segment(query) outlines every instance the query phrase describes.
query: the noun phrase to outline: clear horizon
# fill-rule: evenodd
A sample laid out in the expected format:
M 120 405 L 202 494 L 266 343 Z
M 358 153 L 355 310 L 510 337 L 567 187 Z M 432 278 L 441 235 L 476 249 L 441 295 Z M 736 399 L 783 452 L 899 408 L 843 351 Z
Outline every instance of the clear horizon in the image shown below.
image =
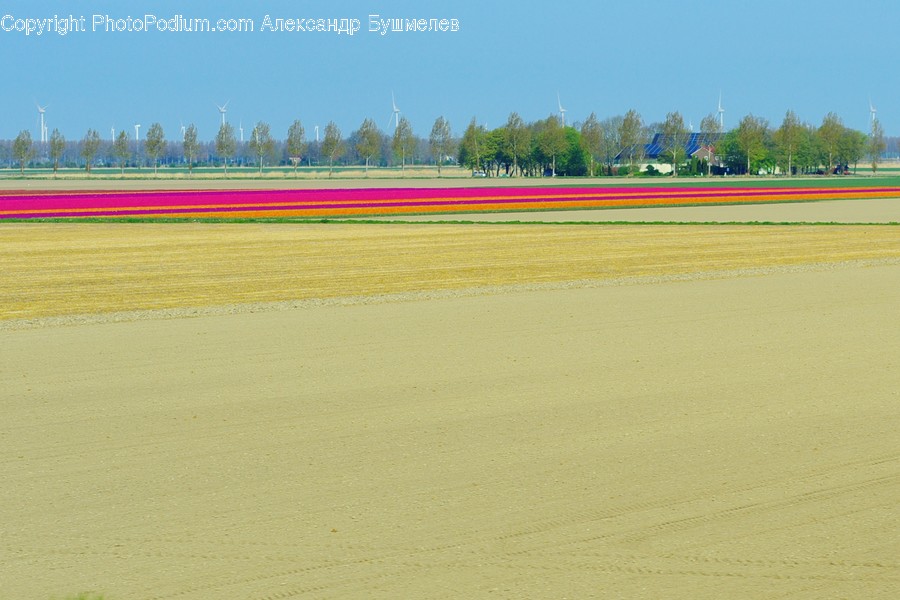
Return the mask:
M 431 6 L 409 0 L 348 0 L 342 3 L 267 1 L 255 3 L 197 1 L 187 5 L 169 0 L 128 4 L 102 0 L 75 3 L 53 0 L 40 5 L 14 1 L 0 11 L 0 48 L 7 57 L 5 90 L 0 96 L 0 138 L 11 139 L 25 128 L 39 141 L 40 118 L 36 104 L 44 105 L 47 131 L 57 128 L 70 140 L 80 139 L 90 127 L 108 140 L 112 128 L 134 134 L 134 124 L 141 123 L 141 138 L 153 121 L 161 123 L 169 140 L 178 138 L 181 124 L 195 124 L 203 141 L 212 140 L 222 120 L 217 105 L 228 102 L 227 121 L 247 134 L 258 121 L 268 122 L 276 139 L 283 139 L 292 120 L 300 119 L 310 140 L 316 127 L 335 121 L 347 135 L 369 117 L 387 132 L 392 112 L 391 93 L 418 136 L 426 138 L 436 117 L 445 116 L 458 136 L 473 117 L 490 129 L 502 125 L 513 110 L 530 122 L 558 113 L 558 93 L 570 124 L 583 120 L 593 111 L 601 119 L 636 109 L 647 123 L 662 121 L 667 112 L 678 111 L 696 128 L 703 116 L 715 112 L 721 92 L 727 130 L 748 113 L 763 117 L 776 128 L 789 108 L 804 122 L 818 124 L 829 111 L 837 114 L 849 128 L 868 131 L 870 99 L 888 136 L 900 134 L 900 118 L 890 106 L 900 91 L 897 81 L 889 76 L 899 5 L 884 0 L 861 2 L 848 11 L 846 3 L 799 1 L 786 6 L 773 0 L 758 1 L 750 7 L 727 1 L 717 6 L 695 0 L 676 7 L 663 0 L 648 0 L 638 5 L 582 0 L 550 5 L 533 1 L 480 3 L 470 0 Z M 251 20 L 254 32 L 115 31 L 91 30 L 95 14 L 115 23 L 126 18 Z M 358 19 L 361 28 L 353 36 L 331 32 L 261 31 L 267 15 L 272 19 Z M 374 13 L 383 18 L 458 19 L 459 31 L 372 32 L 368 17 Z M 71 17 L 84 17 L 85 31 L 31 33 L 15 30 L 23 24 Z

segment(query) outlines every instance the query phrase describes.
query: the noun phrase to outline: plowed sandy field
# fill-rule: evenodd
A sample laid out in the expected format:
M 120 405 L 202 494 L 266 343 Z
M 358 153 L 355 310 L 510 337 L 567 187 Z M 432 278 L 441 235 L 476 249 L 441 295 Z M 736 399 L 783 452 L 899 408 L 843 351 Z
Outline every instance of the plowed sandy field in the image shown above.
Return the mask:
M 0 225 L 0 594 L 5 598 L 59 598 L 91 589 L 109 600 L 343 598 L 438 598 L 895 599 L 900 589 L 898 502 L 900 495 L 900 327 L 900 238 L 896 227 L 579 226 L 129 225 Z

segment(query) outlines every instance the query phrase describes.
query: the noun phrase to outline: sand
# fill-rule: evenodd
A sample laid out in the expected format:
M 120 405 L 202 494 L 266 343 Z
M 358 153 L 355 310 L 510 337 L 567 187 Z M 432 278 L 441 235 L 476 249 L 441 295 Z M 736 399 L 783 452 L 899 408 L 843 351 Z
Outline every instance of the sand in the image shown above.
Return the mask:
M 757 269 L 721 271 L 714 277 L 639 277 L 612 285 L 447 290 L 444 296 L 396 295 L 374 303 L 324 304 L 255 312 L 58 325 L 0 329 L 0 541 L 0 590 L 9 598 L 60 598 L 83 591 L 102 592 L 107 600 L 341 598 L 827 598 L 894 599 L 900 588 L 900 539 L 897 535 L 900 393 L 900 334 L 894 316 L 900 303 L 900 265 L 890 259 L 839 262 L 840 252 L 818 242 L 808 245 L 836 260 L 783 263 L 757 258 Z

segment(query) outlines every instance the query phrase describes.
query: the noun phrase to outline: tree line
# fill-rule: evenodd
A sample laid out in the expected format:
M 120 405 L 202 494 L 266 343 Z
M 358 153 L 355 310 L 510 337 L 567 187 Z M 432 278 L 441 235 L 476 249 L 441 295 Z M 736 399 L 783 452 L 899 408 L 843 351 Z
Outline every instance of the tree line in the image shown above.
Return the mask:
M 513 111 L 503 125 L 490 130 L 473 118 L 458 138 L 443 115 L 436 119 L 427 138 L 417 137 L 407 117 L 398 118 L 393 132 L 385 133 L 369 118 L 346 138 L 334 122 L 327 123 L 321 140 L 309 141 L 300 119 L 292 122 L 282 140 L 277 140 L 267 122 L 259 121 L 244 142 L 238 142 L 233 125 L 224 122 L 211 142 L 201 142 L 196 125 L 183 126 L 179 140 L 168 140 L 161 124 L 153 123 L 138 144 L 123 130 L 111 140 L 102 140 L 98 131 L 90 128 L 81 140 L 69 141 L 55 128 L 44 146 L 35 143 L 26 129 L 9 143 L 0 143 L 0 158 L 17 164 L 22 174 L 29 163 L 50 166 L 56 172 L 60 167 L 76 165 L 89 171 L 96 163 L 124 168 L 149 165 L 156 171 L 161 162 L 167 165 L 221 167 L 227 176 L 229 166 L 255 166 L 261 173 L 264 166 L 327 166 L 330 173 L 336 165 L 364 165 L 367 174 L 370 166 L 404 167 L 413 163 L 437 165 L 458 164 L 481 176 L 533 177 L 538 176 L 599 176 L 658 173 L 652 162 L 667 164 L 673 175 L 725 173 L 738 174 L 776 173 L 789 174 L 830 173 L 853 167 L 865 159 L 875 173 L 889 142 L 874 115 L 867 134 L 847 127 L 835 113 L 828 113 L 818 125 L 803 122 L 790 109 L 777 127 L 751 114 L 742 118 L 736 128 L 724 131 L 716 114 L 704 116 L 696 133 L 678 111 L 667 114 L 664 121 L 647 124 L 635 109 L 623 115 L 600 119 L 594 114 L 569 127 L 556 114 L 529 123 Z M 687 141 L 693 132 L 706 145 L 701 157 L 687 155 Z M 656 139 L 658 153 L 650 161 L 646 154 L 650 139 Z

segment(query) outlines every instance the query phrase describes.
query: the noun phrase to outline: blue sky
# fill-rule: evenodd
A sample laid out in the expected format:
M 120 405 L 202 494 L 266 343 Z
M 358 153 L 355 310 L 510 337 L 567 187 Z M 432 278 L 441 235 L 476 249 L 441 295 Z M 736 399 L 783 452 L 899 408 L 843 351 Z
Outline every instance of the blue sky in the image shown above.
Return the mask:
M 89 30 L 93 15 L 171 18 L 254 19 L 255 33 L 96 32 L 32 35 L 0 30 L 0 55 L 5 57 L 0 92 L 0 138 L 11 138 L 24 128 L 39 138 L 36 102 L 47 105 L 48 129 L 59 128 L 68 139 L 79 139 L 90 126 L 108 138 L 111 126 L 133 132 L 133 123 L 161 122 L 169 139 L 178 137 L 179 124 L 196 123 L 202 139 L 213 139 L 221 119 L 214 103 L 229 101 L 228 119 L 236 128 L 242 120 L 246 134 L 259 119 L 269 123 L 276 137 L 283 138 L 290 123 L 299 118 L 312 138 L 314 126 L 334 120 L 347 135 L 369 116 L 386 131 L 391 114 L 391 92 L 419 135 L 427 136 L 437 115 L 445 116 L 459 134 L 473 116 L 490 128 L 501 125 L 513 110 L 530 122 L 556 111 L 558 91 L 571 124 L 594 112 L 601 118 L 637 109 L 646 122 L 660 121 L 674 109 L 698 126 L 701 117 L 714 111 L 721 90 L 727 128 L 750 112 L 778 125 L 789 107 L 803 120 L 818 124 L 828 111 L 836 112 L 848 126 L 867 131 L 870 96 L 888 135 L 900 135 L 900 112 L 893 107 L 900 94 L 895 57 L 900 51 L 900 1 L 864 0 L 853 3 L 825 0 L 685 1 L 657 0 L 628 1 L 586 0 L 550 2 L 498 0 L 439 2 L 400 0 L 116 1 L 0 1 L 0 17 L 11 15 L 12 20 L 85 15 Z M 363 26 L 356 36 L 259 31 L 266 14 L 274 18 L 357 18 Z M 369 16 L 459 19 L 459 32 L 377 34 L 367 32 Z

